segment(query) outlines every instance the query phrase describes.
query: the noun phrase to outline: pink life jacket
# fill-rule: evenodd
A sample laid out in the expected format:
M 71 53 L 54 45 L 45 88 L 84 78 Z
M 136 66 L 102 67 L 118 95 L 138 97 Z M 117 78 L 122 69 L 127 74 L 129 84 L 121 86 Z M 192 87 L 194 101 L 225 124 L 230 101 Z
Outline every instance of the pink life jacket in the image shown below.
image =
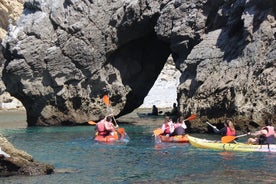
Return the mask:
M 226 137 L 227 136 L 235 136 L 236 135 L 236 131 L 234 130 L 235 131 L 231 131 L 230 127 L 227 127 Z
M 273 126 L 267 126 L 262 129 L 267 128 L 268 130 L 268 131 L 266 135 L 265 136 L 267 137 L 274 136 L 275 133 L 274 128 Z
M 99 135 L 104 135 L 108 134 L 108 133 L 105 128 L 105 120 L 100 120 L 102 121 L 98 122 L 96 126 L 97 126 L 97 130 Z
M 168 123 L 169 122 L 165 123 L 165 129 L 164 133 L 166 134 L 170 134 L 170 127 Z
M 263 130 L 267 130 L 267 133 L 265 134 L 260 135 L 259 140 L 259 144 L 268 144 L 268 145 L 273 143 L 275 139 L 274 135 L 275 131 L 273 126 L 266 126 L 261 129 Z

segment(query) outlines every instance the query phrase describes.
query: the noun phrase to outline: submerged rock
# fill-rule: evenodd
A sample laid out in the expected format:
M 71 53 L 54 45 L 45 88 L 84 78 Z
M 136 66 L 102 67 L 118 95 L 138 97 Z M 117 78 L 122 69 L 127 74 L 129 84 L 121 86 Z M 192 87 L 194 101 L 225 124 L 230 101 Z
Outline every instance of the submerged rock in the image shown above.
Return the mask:
M 32 176 L 39 175 L 43 175 L 50 174 L 54 173 L 54 166 L 36 161 L 32 158 L 33 157 L 24 151 L 16 149 L 7 139 L 0 134 L 0 146 L 1 150 L 0 155 L 0 176 L 24 175 Z

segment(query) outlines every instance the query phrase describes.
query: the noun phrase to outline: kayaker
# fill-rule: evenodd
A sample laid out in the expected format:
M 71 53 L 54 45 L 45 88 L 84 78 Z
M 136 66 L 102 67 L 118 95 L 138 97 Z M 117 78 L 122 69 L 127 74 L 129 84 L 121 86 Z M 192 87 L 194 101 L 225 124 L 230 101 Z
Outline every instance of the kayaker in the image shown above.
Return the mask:
M 158 109 L 154 104 L 152 107 L 152 112 L 147 115 L 153 115 L 158 116 Z
M 270 144 L 274 143 L 275 139 L 274 133 L 275 135 L 275 129 L 272 125 L 272 120 L 265 119 L 265 124 L 266 126 L 261 129 L 261 130 L 254 133 L 249 133 L 249 135 L 251 135 L 255 137 L 256 138 L 249 138 L 247 142 L 249 144 Z
M 105 136 L 112 135 L 116 132 L 116 128 L 112 122 L 112 116 L 110 115 L 108 116 L 107 116 L 103 118 L 102 119 L 102 120 L 97 123 L 95 128 L 98 133 L 98 135 Z
M 218 134 L 221 134 L 223 136 L 234 136 L 236 135 L 236 131 L 232 121 L 229 119 L 227 119 L 224 124 L 224 127 L 222 129 L 218 130 L 216 126 L 213 127 L 214 132 Z
M 164 122 L 161 128 L 163 132 L 162 135 L 170 136 L 170 134 L 174 132 L 174 124 L 169 116 L 165 116 Z
M 185 130 L 187 127 L 185 123 L 184 118 L 185 117 L 181 116 L 177 119 L 177 121 L 178 122 L 174 123 L 174 131 L 171 135 L 171 136 L 180 135 L 185 135 Z

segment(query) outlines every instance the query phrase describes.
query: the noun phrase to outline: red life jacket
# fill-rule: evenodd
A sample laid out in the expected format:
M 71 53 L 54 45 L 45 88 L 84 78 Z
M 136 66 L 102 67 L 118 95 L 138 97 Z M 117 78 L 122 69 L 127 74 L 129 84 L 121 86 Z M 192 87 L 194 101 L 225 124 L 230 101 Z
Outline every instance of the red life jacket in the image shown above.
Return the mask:
M 231 131 L 230 127 L 227 127 L 226 137 L 227 136 L 235 136 L 236 135 L 236 131 L 234 130 L 235 131 Z
M 107 135 L 108 133 L 108 131 L 106 131 L 105 126 L 105 121 L 104 120 L 100 120 L 102 121 L 98 122 L 96 126 L 97 126 L 97 130 L 99 135 Z
M 169 122 L 165 123 L 165 129 L 164 133 L 166 134 L 170 134 L 170 127 L 168 123 Z

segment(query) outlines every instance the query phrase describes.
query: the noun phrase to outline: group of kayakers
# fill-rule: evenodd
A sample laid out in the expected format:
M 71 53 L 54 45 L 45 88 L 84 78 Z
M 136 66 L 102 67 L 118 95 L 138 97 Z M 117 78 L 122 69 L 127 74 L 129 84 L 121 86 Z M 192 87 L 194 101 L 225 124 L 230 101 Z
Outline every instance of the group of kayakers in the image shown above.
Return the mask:
M 253 133 L 248 133 L 247 135 L 253 136 L 252 137 L 248 139 L 247 143 L 250 144 L 272 144 L 275 142 L 276 138 L 275 128 L 272 125 L 272 120 L 266 120 L 265 122 L 265 126 L 261 128 L 262 129 Z M 185 131 L 187 128 L 185 121 L 184 116 L 181 114 L 177 116 L 176 120 L 172 121 L 174 120 L 168 115 L 165 116 L 164 121 L 161 127 L 162 131 L 160 135 L 164 135 L 169 137 L 172 136 L 181 135 L 185 135 Z M 112 121 L 113 117 L 113 114 L 109 114 L 108 116 L 102 116 L 101 119 L 96 125 L 95 129 L 98 135 L 105 137 L 106 136 L 113 135 L 115 134 L 117 129 L 118 129 L 118 125 L 115 126 Z M 233 123 L 230 119 L 226 119 L 224 125 L 224 127 L 219 130 L 216 126 L 213 126 L 210 124 L 212 127 L 214 132 L 223 136 L 236 136 L 236 130 Z
M 272 144 L 275 142 L 276 138 L 275 129 L 272 125 L 272 120 L 270 119 L 266 119 L 265 122 L 265 126 L 261 128 L 262 129 L 253 133 L 250 132 L 246 134 L 249 135 L 254 136 L 250 138 L 247 141 L 248 144 Z M 224 124 L 225 125 L 222 129 L 218 130 L 214 125 L 213 128 L 214 132 L 217 133 L 221 134 L 223 136 L 236 136 L 236 131 L 234 126 L 231 120 L 229 119 L 227 119 Z
M 187 127 L 184 120 L 183 116 L 179 116 L 181 117 L 177 118 L 177 121 L 175 122 L 173 122 L 171 118 L 169 116 L 165 116 L 165 118 L 163 124 L 161 128 L 163 132 L 162 134 L 168 136 L 183 135 L 185 134 L 185 130 Z

